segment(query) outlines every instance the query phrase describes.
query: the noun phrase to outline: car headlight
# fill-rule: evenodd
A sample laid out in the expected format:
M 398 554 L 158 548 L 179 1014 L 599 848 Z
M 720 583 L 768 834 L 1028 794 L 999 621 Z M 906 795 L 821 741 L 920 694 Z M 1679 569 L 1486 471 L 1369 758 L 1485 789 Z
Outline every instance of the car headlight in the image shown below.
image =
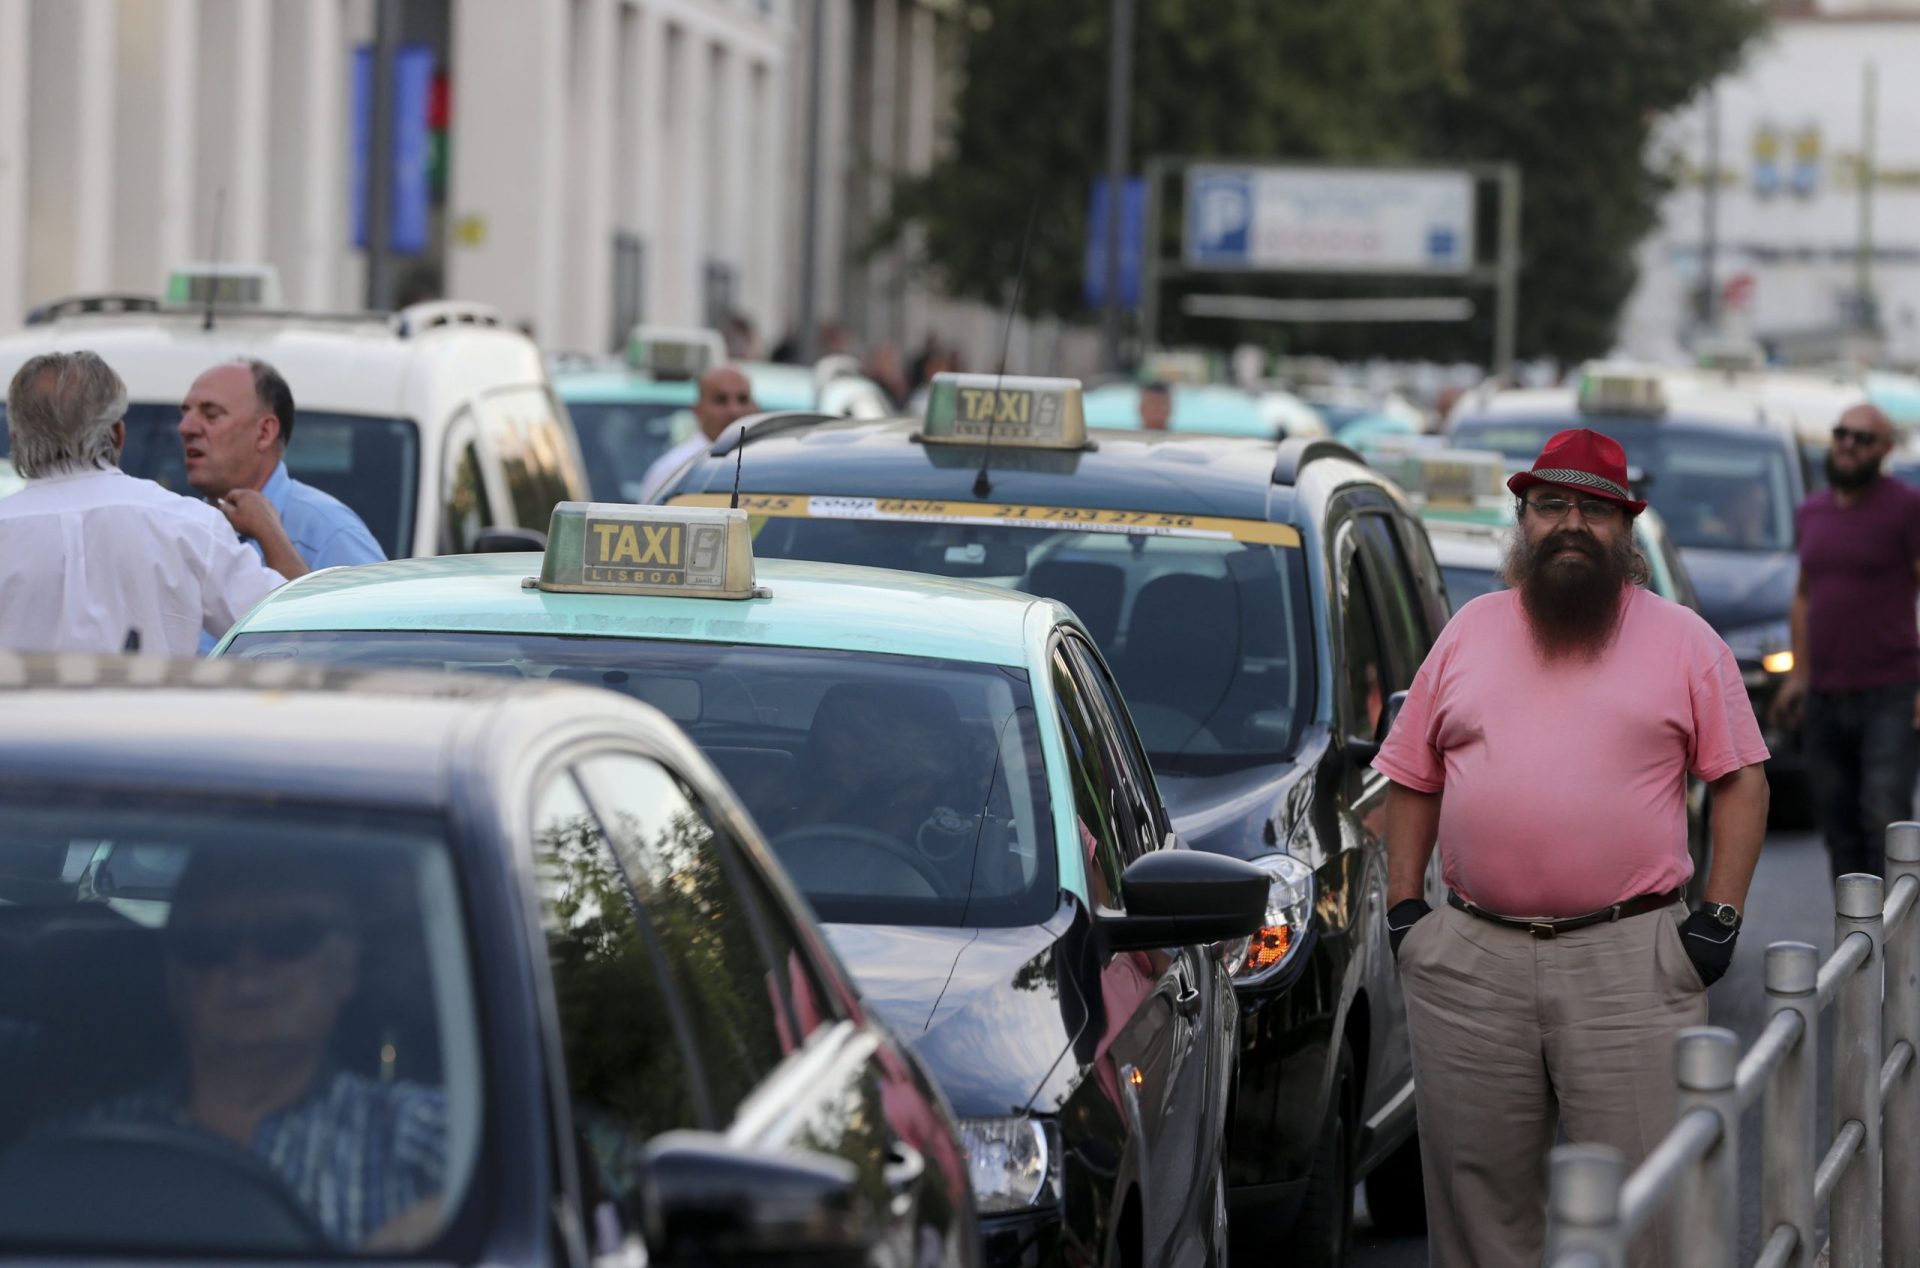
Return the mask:
M 1787 621 L 1778 621 L 1729 631 L 1724 638 L 1728 648 L 1743 665 L 1761 665 L 1770 673 L 1786 673 L 1792 668 L 1791 631 Z
M 1783 674 L 1790 673 L 1794 666 L 1794 655 L 1790 648 L 1765 655 L 1762 659 L 1762 667 L 1769 674 Z
M 1014 1117 L 961 1118 L 958 1125 L 966 1154 L 977 1214 L 989 1214 L 1022 1211 L 1040 1206 L 1057 1196 L 1054 1167 L 1057 1153 L 1052 1144 L 1050 1128 L 1045 1122 L 1024 1116 Z
M 1234 974 L 1235 984 L 1250 985 L 1269 980 L 1288 964 L 1304 941 L 1314 902 L 1315 889 L 1312 868 L 1290 855 L 1274 853 L 1250 861 L 1271 877 L 1263 926 L 1249 941 L 1245 954 Z

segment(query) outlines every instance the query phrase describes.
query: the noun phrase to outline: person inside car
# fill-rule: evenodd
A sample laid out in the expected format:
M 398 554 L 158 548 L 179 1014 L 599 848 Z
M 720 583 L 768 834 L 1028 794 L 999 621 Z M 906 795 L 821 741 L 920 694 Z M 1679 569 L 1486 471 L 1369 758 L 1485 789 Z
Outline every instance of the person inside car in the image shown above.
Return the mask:
M 319 860 L 293 860 L 279 850 L 252 855 L 196 854 L 174 894 L 163 938 L 168 1004 L 181 1040 L 184 1067 L 160 1084 L 95 1108 L 89 1121 L 151 1123 L 194 1129 L 250 1152 L 271 1168 L 335 1243 L 361 1251 L 417 1246 L 437 1229 L 446 1158 L 447 1110 L 443 1091 L 407 1081 L 378 1081 L 336 1065 L 331 1050 L 342 1012 L 358 992 L 362 942 L 354 887 L 341 868 Z

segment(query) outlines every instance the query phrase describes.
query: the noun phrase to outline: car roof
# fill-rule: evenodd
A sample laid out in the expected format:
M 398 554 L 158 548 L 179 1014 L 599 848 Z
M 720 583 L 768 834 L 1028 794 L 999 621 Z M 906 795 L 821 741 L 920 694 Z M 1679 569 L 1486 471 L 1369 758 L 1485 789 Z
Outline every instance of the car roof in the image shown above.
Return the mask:
M 1272 482 L 1278 443 L 1247 438 L 1133 431 L 1090 430 L 1087 449 L 1066 451 L 1000 447 L 989 460 L 990 492 L 982 501 L 1017 504 L 1061 504 L 1156 513 L 1205 514 L 1252 520 L 1270 520 L 1270 509 L 1291 510 L 1290 490 Z M 671 489 L 673 495 L 729 491 L 739 456 L 740 488 L 751 492 L 865 496 L 952 501 L 969 499 L 984 451 L 980 446 L 920 444 L 918 419 L 828 420 L 751 437 L 742 452 L 698 455 Z
M 564 401 L 594 403 L 634 402 L 691 405 L 697 397 L 697 386 L 692 379 L 656 379 L 616 366 L 602 366 L 589 369 L 562 368 L 554 371 L 552 377 L 556 391 Z
M 636 702 L 573 684 L 520 683 L 479 675 L 435 675 L 342 670 L 288 661 L 169 661 L 157 657 L 19 656 L 0 652 L 0 769 L 8 779 L 152 788 L 177 793 L 253 795 L 425 808 L 445 805 L 457 734 L 467 723 L 486 720 L 486 733 L 527 736 L 542 719 L 556 721 L 586 713 L 618 712 L 621 726 L 667 728 L 670 724 Z
M 124 379 L 132 401 L 177 404 L 200 372 L 222 362 L 248 356 L 270 362 L 286 378 L 300 407 L 317 411 L 414 417 L 421 403 L 419 397 L 445 382 L 448 394 L 466 398 L 496 386 L 544 383 L 547 375 L 536 345 L 516 330 L 488 324 L 421 325 L 402 335 L 403 314 L 307 314 L 222 311 L 209 332 L 198 312 L 163 310 L 157 312 L 89 313 L 59 317 L 0 338 L 0 375 L 10 376 L 29 357 L 43 352 L 87 349 L 96 352 Z M 434 425 L 440 418 L 415 418 Z
M 903 655 L 1016 667 L 1028 664 L 1027 625 L 1036 608 L 1044 610 L 1049 624 L 1072 619 L 1070 611 L 1056 602 L 985 584 L 857 566 L 766 559 L 756 560 L 757 583 L 768 595 L 748 600 L 545 592 L 522 584 L 540 571 L 540 555 L 491 554 L 399 561 L 314 573 L 273 593 L 235 628 L 242 635 L 311 631 L 421 631 L 515 633 L 812 648 Z
M 1546 428 L 1562 429 L 1587 427 L 1602 431 L 1623 430 L 1709 431 L 1775 439 L 1780 444 L 1792 446 L 1791 436 L 1756 413 L 1744 415 L 1679 408 L 1657 415 L 1583 413 L 1569 403 L 1566 409 L 1553 409 L 1476 412 L 1460 416 L 1449 426 L 1449 435 L 1458 444 L 1460 428 L 1480 426 Z

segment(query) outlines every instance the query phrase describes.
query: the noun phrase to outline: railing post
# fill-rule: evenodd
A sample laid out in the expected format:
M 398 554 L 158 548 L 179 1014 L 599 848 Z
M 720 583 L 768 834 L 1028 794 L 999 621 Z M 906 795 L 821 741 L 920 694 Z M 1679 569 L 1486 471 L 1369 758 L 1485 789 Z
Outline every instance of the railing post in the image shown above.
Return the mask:
M 1551 1152 L 1548 1235 L 1546 1263 L 1554 1266 L 1566 1256 L 1584 1251 L 1598 1268 L 1626 1268 L 1626 1241 L 1621 1224 L 1621 1192 L 1627 1172 L 1622 1154 L 1607 1145 L 1562 1145 Z
M 1881 1251 L 1882 1136 L 1879 1079 L 1883 1052 L 1881 1034 L 1883 981 L 1881 953 L 1883 882 L 1877 875 L 1854 873 L 1836 880 L 1836 949 L 1857 933 L 1867 937 L 1872 947 L 1863 965 L 1840 982 L 1835 996 L 1833 1122 L 1836 1132 L 1849 1121 L 1858 1121 L 1864 1129 L 1861 1147 L 1840 1177 L 1833 1193 L 1831 1214 L 1832 1268 L 1882 1268 Z
M 1814 1180 L 1818 1151 L 1816 1141 L 1816 1106 L 1820 1007 L 1817 995 L 1818 951 L 1810 944 L 1784 941 L 1771 944 L 1765 954 L 1765 983 L 1769 1018 L 1783 1012 L 1796 1012 L 1803 1022 L 1799 1039 L 1765 1083 L 1762 1118 L 1762 1181 L 1760 1241 L 1764 1243 L 1783 1224 L 1794 1228 L 1797 1243 L 1789 1263 L 1794 1268 L 1812 1268 L 1817 1254 Z
M 1920 900 L 1895 929 L 1883 930 L 1885 989 L 1883 1044 L 1888 1051 L 1905 1041 L 1915 1054 L 1887 1094 L 1882 1109 L 1885 1121 L 1895 1124 L 1895 1130 L 1884 1135 L 1883 1215 L 1885 1264 L 1890 1268 L 1920 1268 Z M 1902 877 L 1920 878 L 1920 823 L 1902 822 L 1889 825 L 1886 838 L 1886 881 L 1889 891 Z
M 1682 1268 L 1734 1268 L 1738 1249 L 1738 1110 L 1735 1087 L 1740 1045 L 1734 1032 L 1720 1027 L 1690 1027 L 1679 1033 L 1675 1061 L 1678 1090 L 1676 1119 L 1702 1106 L 1715 1112 L 1721 1120 L 1721 1137 L 1702 1159 L 1681 1173 L 1671 1211 L 1675 1264 Z

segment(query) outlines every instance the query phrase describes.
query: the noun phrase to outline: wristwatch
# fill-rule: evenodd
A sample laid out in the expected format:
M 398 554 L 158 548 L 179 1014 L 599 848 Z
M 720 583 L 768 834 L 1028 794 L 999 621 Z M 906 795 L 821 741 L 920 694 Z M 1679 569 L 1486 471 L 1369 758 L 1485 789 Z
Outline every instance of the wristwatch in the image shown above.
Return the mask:
M 1699 910 L 1725 928 L 1738 931 L 1742 922 L 1742 917 L 1739 909 L 1731 904 L 1706 902 Z

